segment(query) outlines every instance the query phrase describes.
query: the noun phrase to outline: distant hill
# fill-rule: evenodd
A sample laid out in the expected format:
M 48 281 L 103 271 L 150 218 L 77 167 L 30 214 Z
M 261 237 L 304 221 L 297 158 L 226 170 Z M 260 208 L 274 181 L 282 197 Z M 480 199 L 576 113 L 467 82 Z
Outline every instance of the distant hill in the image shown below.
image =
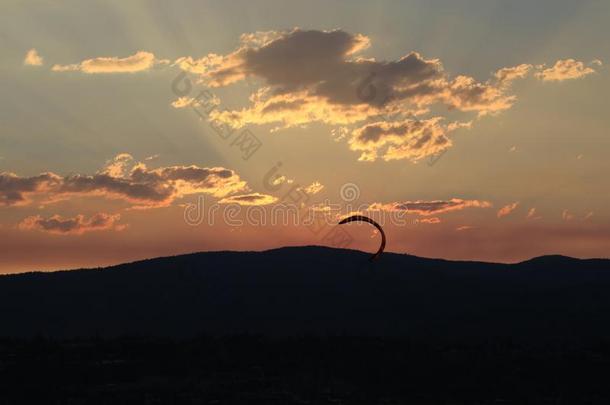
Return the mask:
M 30 273 L 0 277 L 0 336 L 23 337 L 39 335 L 53 337 L 98 336 L 111 337 L 125 335 L 183 337 L 201 335 L 261 334 L 273 336 L 330 335 L 406 336 L 444 338 L 494 337 L 537 338 L 581 338 L 610 336 L 610 260 L 582 260 L 559 256 L 547 256 L 512 265 L 475 262 L 457 262 L 386 253 L 377 262 L 369 263 L 369 253 L 320 247 L 293 247 L 260 252 L 207 252 L 152 259 L 100 269 L 90 269 L 45 273 Z

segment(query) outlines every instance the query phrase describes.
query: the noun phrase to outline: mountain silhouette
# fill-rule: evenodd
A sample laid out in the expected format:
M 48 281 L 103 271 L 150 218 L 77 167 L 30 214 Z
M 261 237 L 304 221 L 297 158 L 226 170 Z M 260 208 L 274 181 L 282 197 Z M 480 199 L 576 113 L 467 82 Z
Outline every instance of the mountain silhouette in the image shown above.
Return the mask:
M 1 336 L 10 337 L 44 336 L 61 338 L 98 336 L 103 337 L 132 336 L 189 337 L 201 335 L 220 336 L 242 334 L 277 336 L 321 335 L 404 336 L 422 338 L 508 336 L 519 339 L 580 338 L 607 336 L 610 331 L 610 260 L 600 259 L 582 260 L 560 256 L 545 256 L 515 264 L 505 264 L 420 258 L 409 255 L 386 253 L 378 261 L 370 262 L 368 252 L 309 246 L 283 248 L 260 252 L 206 252 L 151 259 L 99 269 L 86 269 L 46 273 L 40 272 L 1 276 L 0 280 Z

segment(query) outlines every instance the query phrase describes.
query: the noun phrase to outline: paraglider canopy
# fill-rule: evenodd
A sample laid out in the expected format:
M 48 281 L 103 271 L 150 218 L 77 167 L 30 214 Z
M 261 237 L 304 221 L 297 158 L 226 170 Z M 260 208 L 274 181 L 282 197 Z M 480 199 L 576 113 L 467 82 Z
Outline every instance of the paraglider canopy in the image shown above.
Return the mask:
M 386 237 L 384 232 L 380 225 L 375 221 L 365 216 L 359 215 L 354 215 L 344 219 L 340 221 L 338 225 L 346 224 L 346 223 L 359 221 L 360 222 L 366 222 L 371 224 L 376 227 L 379 231 L 381 235 L 382 239 L 381 244 L 378 251 L 368 260 L 373 261 L 379 258 L 379 257 L 384 250 L 386 242 Z

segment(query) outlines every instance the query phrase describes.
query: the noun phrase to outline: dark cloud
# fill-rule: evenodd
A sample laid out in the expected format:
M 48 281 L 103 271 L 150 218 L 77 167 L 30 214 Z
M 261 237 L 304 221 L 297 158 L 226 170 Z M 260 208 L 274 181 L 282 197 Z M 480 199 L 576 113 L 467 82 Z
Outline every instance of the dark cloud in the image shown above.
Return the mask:
M 43 173 L 39 175 L 30 177 L 20 177 L 13 173 L 5 172 L 0 172 L 0 204 L 7 206 L 14 205 L 23 205 L 29 203 L 28 195 L 39 193 L 43 193 L 58 187 L 62 181 L 61 177 L 52 173 Z
M 150 169 L 141 163 L 133 162 L 131 156 L 123 154 L 113 159 L 102 171 L 93 175 L 74 174 L 63 177 L 52 173 L 46 173 L 32 177 L 20 177 L 11 173 L 0 173 L 0 202 L 7 206 L 28 204 L 34 196 L 46 202 L 67 198 L 72 195 L 81 196 L 96 196 L 127 201 L 141 208 L 167 206 L 175 199 L 188 194 L 205 193 L 218 197 L 223 197 L 238 192 L 247 190 L 247 186 L 234 171 L 223 168 L 204 168 L 196 166 L 175 166 Z
M 86 219 L 82 214 L 72 218 L 64 218 L 58 215 L 47 218 L 40 216 L 33 216 L 26 218 L 20 223 L 18 227 L 23 230 L 37 230 L 50 233 L 59 234 L 75 234 L 79 235 L 88 232 L 114 229 L 119 231 L 125 227 L 115 223 L 120 219 L 120 214 L 114 214 L 98 213 Z
M 251 97 L 252 105 L 241 110 L 212 112 L 213 119 L 238 127 L 251 123 L 258 124 L 276 123 L 286 127 L 305 125 L 316 121 L 334 125 L 361 125 L 365 121 L 379 121 L 380 115 L 393 115 L 392 122 L 353 128 L 351 148 L 363 152 L 362 160 L 373 160 L 380 154 L 386 159 L 418 159 L 436 153 L 452 145 L 446 136 L 447 128 L 439 124 L 442 117 L 419 119 L 412 118 L 428 112 L 429 107 L 439 104 L 451 109 L 474 112 L 480 115 L 505 110 L 514 103 L 514 97 L 506 94 L 507 84 L 519 76 L 520 71 L 507 70 L 483 84 L 468 76 L 449 77 L 438 59 L 427 59 L 413 51 L 394 61 L 379 61 L 356 56 L 370 45 L 369 38 L 360 34 L 351 34 L 341 30 L 323 31 L 295 29 L 291 31 L 258 33 L 243 36 L 241 45 L 233 52 L 226 55 L 209 55 L 198 60 L 183 58 L 177 61 L 181 67 L 199 73 L 204 81 L 213 86 L 224 86 L 249 77 L 257 77 L 265 85 Z M 385 150 L 379 151 L 372 145 L 380 145 L 365 138 L 376 134 L 384 139 L 380 144 Z M 428 128 L 420 133 L 419 125 Z
M 501 68 L 484 81 L 479 81 L 468 75 L 449 75 L 438 59 L 428 59 L 416 52 L 409 52 L 397 60 L 384 61 L 360 56 L 363 51 L 370 46 L 370 39 L 361 34 L 352 34 L 339 29 L 327 31 L 294 29 L 289 31 L 273 31 L 242 35 L 240 44 L 234 51 L 224 55 L 209 54 L 199 59 L 188 57 L 178 59 L 175 64 L 186 70 L 199 74 L 202 81 L 212 86 L 224 86 L 250 78 L 258 79 L 262 86 L 251 97 L 251 103 L 248 107 L 231 111 L 211 111 L 210 118 L 235 127 L 242 127 L 248 124 L 274 124 L 280 127 L 302 126 L 315 122 L 349 127 L 352 149 L 362 151 L 361 160 L 374 160 L 379 156 L 386 160 L 395 159 L 417 160 L 437 153 L 452 145 L 446 135 L 450 130 L 434 123 L 425 134 L 414 135 L 403 128 L 421 123 L 431 124 L 445 117 L 439 111 L 433 116 L 424 117 L 433 109 L 453 110 L 471 116 L 458 119 L 462 126 L 470 124 L 474 118 L 498 113 L 508 109 L 516 102 L 516 97 L 508 92 L 513 81 L 524 78 L 534 69 L 534 65 L 526 64 Z M 557 77 L 581 77 L 593 70 L 576 61 L 568 60 L 557 64 L 551 69 L 536 68 L 543 80 L 553 80 Z M 384 139 L 379 150 L 370 142 L 363 143 L 363 137 L 375 133 Z M 386 124 L 377 124 L 377 130 L 364 122 L 380 122 L 382 117 Z

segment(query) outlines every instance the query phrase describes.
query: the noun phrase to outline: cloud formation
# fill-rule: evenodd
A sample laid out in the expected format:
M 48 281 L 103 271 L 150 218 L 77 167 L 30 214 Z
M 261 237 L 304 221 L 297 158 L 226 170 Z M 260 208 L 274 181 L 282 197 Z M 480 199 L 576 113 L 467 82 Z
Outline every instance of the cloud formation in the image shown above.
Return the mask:
M 248 191 L 247 185 L 234 171 L 220 167 L 205 168 L 196 166 L 173 166 L 150 169 L 143 163 L 134 161 L 130 154 L 119 154 L 97 173 L 92 175 L 77 174 L 62 176 L 52 173 L 45 173 L 31 177 L 20 177 L 12 173 L 0 172 L 0 204 L 7 206 L 26 205 L 38 198 L 45 202 L 51 202 L 65 199 L 71 196 L 100 197 L 125 201 L 135 205 L 135 208 L 147 208 L 168 206 L 176 199 L 189 194 L 204 193 L 220 198 L 239 192 Z
M 226 197 L 218 201 L 221 204 L 235 204 L 247 206 L 262 206 L 272 204 L 278 200 L 276 197 L 269 195 L 258 193 L 250 193 L 252 194 L 237 195 Z
M 301 190 L 308 194 L 313 195 L 318 193 L 323 190 L 325 186 L 316 180 L 315 182 L 314 182 L 307 186 L 301 187 L 300 190 Z
M 541 219 L 541 216 L 537 216 L 537 210 L 534 206 L 533 208 L 530 208 L 527 214 L 526 219 L 532 219 L 534 220 Z
M 416 214 L 423 216 L 431 216 L 449 212 L 462 210 L 468 208 L 488 208 L 492 206 L 491 202 L 480 200 L 466 200 L 457 198 L 453 198 L 448 200 L 422 201 L 413 201 L 382 203 L 376 203 L 372 204 L 367 208 L 370 210 L 381 210 L 394 212 L 399 211 Z
M 242 37 L 240 47 L 226 56 L 209 55 L 198 60 L 189 61 L 199 68 L 195 70 L 211 86 L 225 86 L 251 76 L 263 80 L 267 87 L 253 97 L 253 107 L 220 116 L 234 124 L 279 122 L 287 126 L 298 125 L 303 114 L 310 115 L 310 120 L 341 124 L 360 121 L 385 111 L 409 111 L 413 113 L 433 104 L 443 104 L 449 108 L 486 113 L 503 110 L 512 105 L 513 97 L 505 95 L 497 83 L 481 83 L 468 76 L 462 75 L 451 77 L 444 72 L 441 62 L 436 59 L 427 59 L 413 51 L 394 61 L 380 61 L 355 56 L 370 46 L 370 39 L 361 34 L 351 34 L 341 30 L 324 31 L 295 29 L 287 32 L 257 33 Z
M 567 209 L 564 209 L 562 212 L 562 219 L 565 221 L 570 221 L 574 219 L 575 218 L 574 214 Z
M 494 75 L 495 77 L 502 86 L 506 86 L 511 84 L 514 80 L 526 78 L 534 67 L 530 64 L 522 64 L 517 66 L 511 67 L 502 68 L 497 71 Z
M 89 74 L 116 73 L 132 73 L 150 70 L 155 64 L 168 64 L 170 61 L 156 59 L 154 54 L 144 51 L 139 51 L 133 55 L 124 58 L 112 57 L 100 57 L 84 60 L 80 63 L 64 65 L 57 64 L 52 67 L 52 70 L 57 72 L 76 71 L 80 71 Z
M 417 220 L 417 223 L 433 224 L 437 224 L 441 223 L 441 219 L 437 217 L 431 217 L 429 218 L 422 218 Z
M 120 214 L 114 214 L 98 213 L 86 219 L 83 215 L 78 215 L 72 218 L 66 218 L 56 215 L 46 218 L 39 216 L 31 216 L 24 219 L 17 227 L 22 230 L 36 230 L 49 233 L 68 235 L 66 234 L 80 235 L 88 232 L 114 229 L 115 230 L 123 230 L 125 226 L 116 224 L 120 218 Z
M 340 128 L 341 138 L 346 139 L 351 150 L 359 152 L 361 161 L 390 160 L 402 159 L 416 162 L 426 157 L 440 154 L 452 146 L 450 133 L 461 128 L 470 128 L 476 118 L 498 114 L 511 108 L 517 100 L 511 89 L 513 82 L 532 75 L 544 81 L 560 81 L 585 77 L 595 72 L 593 66 L 602 64 L 597 59 L 588 65 L 574 59 L 558 60 L 553 66 L 522 64 L 501 68 L 482 81 L 465 74 L 448 74 L 439 59 L 431 59 L 412 51 L 395 60 L 378 60 L 361 55 L 372 43 L 364 34 L 352 34 L 340 29 L 325 31 L 295 29 L 290 30 L 259 32 L 242 35 L 236 49 L 224 55 L 210 53 L 202 57 L 184 56 L 175 60 L 157 59 L 153 53 L 141 51 L 127 57 L 98 57 L 73 64 L 52 66 L 53 71 L 81 71 L 85 73 L 129 73 L 147 71 L 157 65 L 172 66 L 197 75 L 199 82 L 212 87 L 221 87 L 252 79 L 260 86 L 250 97 L 250 104 L 240 109 L 212 109 L 208 114 L 211 121 L 239 128 L 250 124 L 274 126 L 273 130 L 291 127 L 303 127 L 313 123 L 321 123 Z M 170 103 L 174 108 L 197 107 L 202 101 L 184 95 Z M 448 114 L 450 110 L 457 118 L 448 119 Z M 214 98 L 211 103 L 216 106 L 220 101 Z
M 297 30 L 260 32 L 242 35 L 239 46 L 233 51 L 225 55 L 209 54 L 201 58 L 185 57 L 176 60 L 174 64 L 184 70 L 197 74 L 202 82 L 213 87 L 221 87 L 252 78 L 262 86 L 250 96 L 250 105 L 240 109 L 211 111 L 210 119 L 236 127 L 252 124 L 270 124 L 280 128 L 304 126 L 316 122 L 346 128 L 350 148 L 361 153 L 360 160 L 366 161 L 404 159 L 414 161 L 442 152 L 452 145 L 448 135 L 454 130 L 470 126 L 475 118 L 499 113 L 512 107 L 517 98 L 510 93 L 511 84 L 537 70 L 537 75 L 544 80 L 582 77 L 590 73 L 591 69 L 574 60 L 558 61 L 554 68 L 546 69 L 527 64 L 501 68 L 483 82 L 465 74 L 451 75 L 446 73 L 439 59 L 428 59 L 416 52 L 410 52 L 397 60 L 381 61 L 360 56 L 371 44 L 370 39 L 363 34 L 352 34 L 339 29 L 329 31 Z M 442 124 L 446 116 L 438 112 L 439 108 L 459 112 L 464 118 L 449 124 Z M 173 106 L 185 106 L 188 100 L 177 100 Z
M 53 190 L 57 190 L 62 182 L 62 177 L 53 173 L 42 173 L 36 176 L 26 177 L 20 177 L 13 173 L 7 172 L 0 172 L 0 204 L 7 206 L 17 206 L 26 205 L 31 202 L 30 196 L 40 194 L 44 194 L 49 193 Z
M 452 143 L 447 134 L 455 129 L 463 127 L 470 127 L 471 123 L 452 123 L 448 125 L 443 125 L 441 116 L 425 120 L 407 120 L 395 122 L 382 121 L 369 124 L 355 130 L 349 143 L 350 149 L 362 152 L 359 160 L 366 161 L 374 161 L 380 153 L 385 161 L 408 158 L 415 162 L 427 156 L 438 154 L 450 147 Z
M 43 57 L 39 55 L 37 50 L 33 48 L 27 52 L 23 62 L 24 65 L 29 66 L 42 66 L 43 64 Z
M 514 211 L 518 206 L 520 202 L 515 202 L 513 203 L 512 203 L 502 207 L 497 213 L 497 217 L 500 218 L 504 217 L 508 215 Z
M 560 81 L 578 79 L 594 73 L 596 72 L 591 66 L 585 66 L 583 62 L 572 59 L 566 59 L 564 60 L 558 60 L 553 67 L 547 68 L 541 67 L 540 71 L 535 75 L 543 81 Z M 602 62 L 597 59 L 590 64 L 601 66 Z

